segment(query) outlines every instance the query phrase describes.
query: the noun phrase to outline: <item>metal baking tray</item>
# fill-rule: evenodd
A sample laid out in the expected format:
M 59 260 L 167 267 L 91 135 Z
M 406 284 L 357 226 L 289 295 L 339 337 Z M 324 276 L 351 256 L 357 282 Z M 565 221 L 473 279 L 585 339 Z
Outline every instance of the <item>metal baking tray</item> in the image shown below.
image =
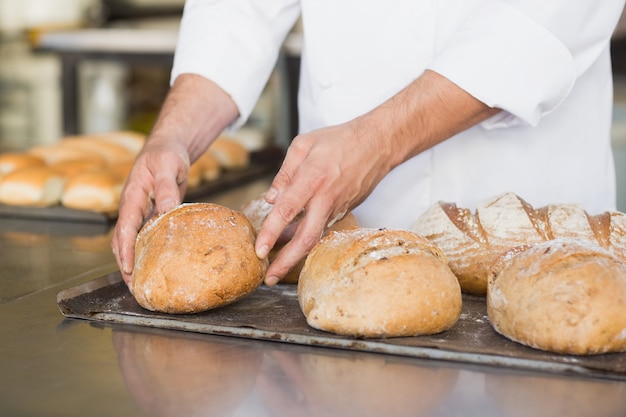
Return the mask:
M 238 185 L 244 184 L 276 170 L 282 158 L 282 151 L 272 148 L 251 153 L 250 165 L 244 169 L 225 171 L 215 180 L 203 183 L 193 189 L 188 190 L 184 198 L 185 202 L 197 201 L 213 193 L 223 191 Z M 4 218 L 45 220 L 108 224 L 113 223 L 117 220 L 117 213 L 101 213 L 92 211 L 72 209 L 58 205 L 47 207 L 38 207 L 16 206 L 0 204 L 0 217 Z
M 272 287 L 262 286 L 245 298 L 227 306 L 201 313 L 186 315 L 174 315 L 151 312 L 138 305 L 121 279 L 119 271 L 62 291 L 57 296 L 57 303 L 63 315 L 72 318 L 127 324 L 192 332 L 323 347 L 343 349 L 467 363 L 605 379 L 626 380 L 626 353 L 618 353 L 588 356 L 575 356 L 554 354 L 530 348 L 509 340 L 495 332 L 489 322 L 484 297 L 464 295 L 462 314 L 454 327 L 446 332 L 429 336 L 374 339 L 351 338 L 317 330 L 309 326 L 298 304 L 296 286 L 292 284 L 281 284 Z

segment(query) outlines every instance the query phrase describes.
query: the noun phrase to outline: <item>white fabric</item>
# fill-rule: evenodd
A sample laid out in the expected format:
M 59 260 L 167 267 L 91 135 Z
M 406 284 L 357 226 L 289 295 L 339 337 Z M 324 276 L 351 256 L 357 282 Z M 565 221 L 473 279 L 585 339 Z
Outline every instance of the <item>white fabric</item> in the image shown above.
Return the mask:
M 503 112 L 404 163 L 389 174 L 355 212 L 364 227 L 408 227 L 424 209 L 441 199 L 472 209 L 483 199 L 511 190 L 537 207 L 551 203 L 581 203 L 591 214 L 615 208 L 615 182 L 610 140 L 612 93 L 609 40 L 624 5 L 624 0 L 437 0 L 187 0 L 172 76 L 172 81 L 181 73 L 199 73 L 217 82 L 232 96 L 242 115 L 235 125 L 240 125 L 248 117 L 273 68 L 281 43 L 301 12 L 304 30 L 299 98 L 300 130 L 304 132 L 350 119 L 373 108 L 406 86 L 428 68 L 436 71 L 490 106 L 502 108 Z

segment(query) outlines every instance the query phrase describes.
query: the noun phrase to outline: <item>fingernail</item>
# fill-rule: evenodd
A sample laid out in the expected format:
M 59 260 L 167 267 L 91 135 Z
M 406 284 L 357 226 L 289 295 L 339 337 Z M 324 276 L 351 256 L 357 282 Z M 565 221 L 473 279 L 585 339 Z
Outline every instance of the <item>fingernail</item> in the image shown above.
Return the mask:
M 266 285 L 271 286 L 275 285 L 279 282 L 279 278 L 275 276 L 267 276 L 265 280 Z
M 266 200 L 270 201 L 268 202 L 273 202 L 273 200 L 277 197 L 278 193 L 278 192 L 275 188 L 271 188 L 266 192 L 265 196 Z
M 269 247 L 268 245 L 264 245 L 259 248 L 258 248 L 256 252 L 258 257 L 261 259 L 263 259 L 267 257 L 269 253 Z

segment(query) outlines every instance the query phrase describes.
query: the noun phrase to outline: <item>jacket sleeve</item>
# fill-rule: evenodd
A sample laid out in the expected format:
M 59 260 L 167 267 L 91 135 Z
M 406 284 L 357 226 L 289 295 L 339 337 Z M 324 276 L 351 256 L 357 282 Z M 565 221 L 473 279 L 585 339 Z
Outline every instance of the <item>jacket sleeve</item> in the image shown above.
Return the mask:
M 486 0 L 479 3 L 438 50 L 429 68 L 441 74 L 489 106 L 501 108 L 505 111 L 486 122 L 485 127 L 498 127 L 522 123 L 533 126 L 537 125 L 542 117 L 555 109 L 568 95 L 577 79 L 607 51 L 611 36 L 624 6 L 624 0 L 554 0 L 549 2 L 533 0 Z
M 242 125 L 250 115 L 275 65 L 281 45 L 289 31 L 295 23 L 300 13 L 299 2 L 295 0 L 187 0 L 183 13 L 171 76 L 171 84 L 180 74 L 189 73 L 201 75 L 215 82 L 231 96 L 238 108 L 240 116 L 235 122 L 233 128 Z

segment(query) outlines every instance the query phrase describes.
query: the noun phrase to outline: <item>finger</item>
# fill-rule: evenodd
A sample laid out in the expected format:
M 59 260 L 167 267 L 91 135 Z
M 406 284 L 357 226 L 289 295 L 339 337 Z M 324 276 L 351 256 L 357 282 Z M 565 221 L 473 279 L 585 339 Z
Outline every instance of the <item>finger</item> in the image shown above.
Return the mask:
M 298 226 L 294 235 L 290 242 L 286 244 L 272 261 L 266 272 L 266 276 L 265 281 L 266 285 L 274 285 L 280 281 L 298 262 L 300 262 L 319 241 L 323 233 L 329 214 L 327 211 L 318 207 L 310 207 Z
M 127 285 L 130 285 L 134 263 L 134 248 L 137 235 L 145 220 L 149 217 L 152 210 L 152 206 L 151 201 L 147 193 L 143 190 L 130 186 L 124 191 L 120 204 L 120 210 L 112 241 L 112 248 L 123 279 Z
M 270 212 L 269 212 L 257 237 L 255 245 L 257 256 L 264 258 L 275 244 L 287 226 L 289 226 L 297 217 L 301 215 L 305 206 L 316 192 L 324 180 L 324 176 L 316 170 L 309 169 L 307 175 L 294 176 L 292 183 L 277 197 Z M 281 182 L 290 174 L 283 174 L 282 180 L 275 178 L 275 181 Z
M 273 204 L 276 202 L 278 197 L 282 194 L 284 190 L 290 186 L 295 175 L 302 162 L 305 158 L 309 151 L 309 147 L 304 143 L 300 137 L 296 137 L 288 148 L 280 168 L 273 180 L 271 186 L 265 194 L 265 198 L 268 203 Z
M 264 221 L 255 243 L 255 250 L 259 258 L 264 258 L 268 255 L 270 250 L 278 240 L 287 226 L 291 224 L 296 217 L 303 209 L 303 203 L 299 203 L 294 200 L 290 200 L 285 198 L 278 201 L 271 210 Z
M 176 168 L 177 175 L 176 179 L 169 175 L 170 170 L 165 167 L 154 173 L 155 183 L 153 194 L 155 202 L 155 207 L 158 214 L 163 213 L 172 209 L 181 203 L 186 183 L 188 168 L 184 166 L 184 162 L 182 165 Z

